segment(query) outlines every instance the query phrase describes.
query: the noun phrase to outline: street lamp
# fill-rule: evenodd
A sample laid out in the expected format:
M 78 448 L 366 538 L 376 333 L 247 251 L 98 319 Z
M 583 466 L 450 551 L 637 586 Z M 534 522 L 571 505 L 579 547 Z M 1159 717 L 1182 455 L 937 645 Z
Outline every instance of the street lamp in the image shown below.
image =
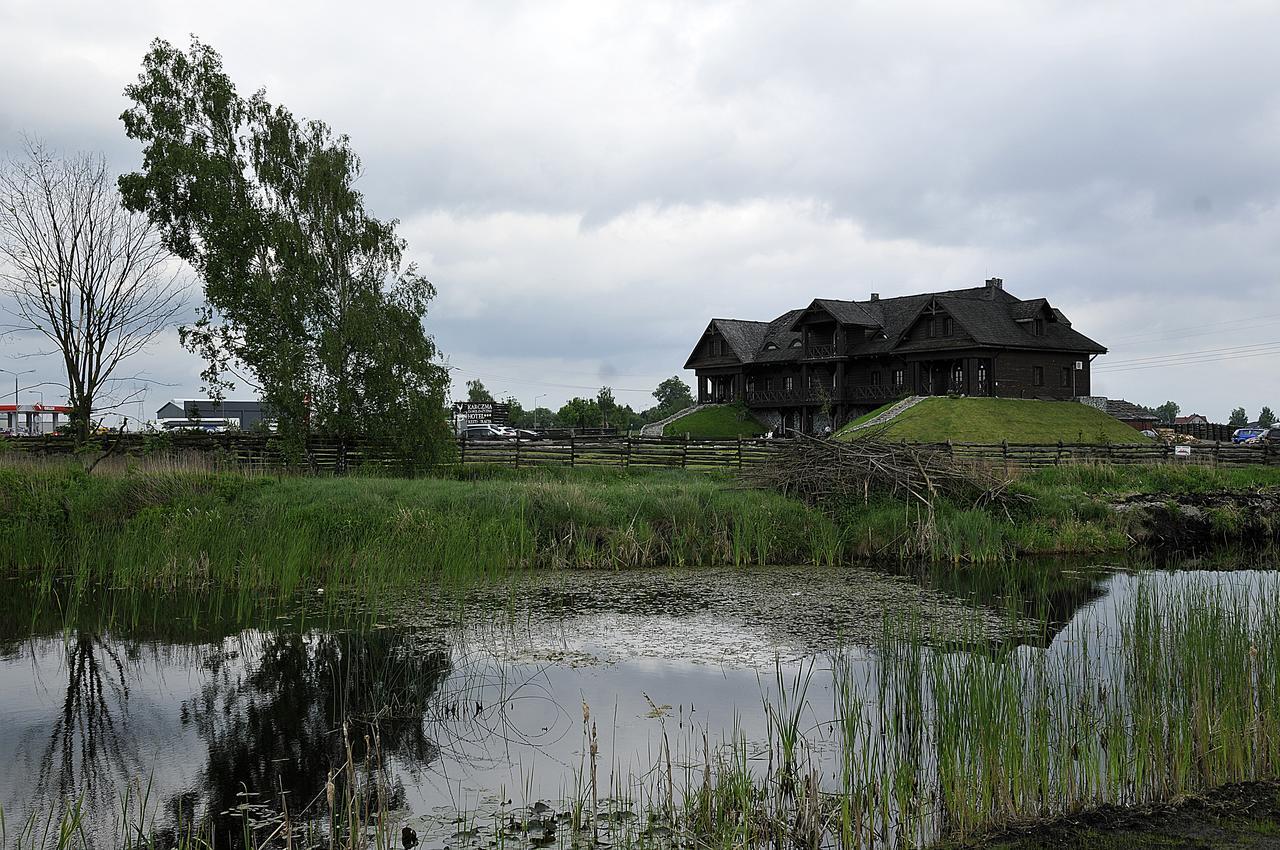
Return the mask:
M 37 370 L 26 370 L 21 372 L 0 368 L 0 372 L 6 373 L 14 376 L 14 411 L 12 415 L 12 430 L 16 433 L 18 420 L 19 376 L 28 374 L 32 374 Z
M 533 423 L 534 430 L 537 430 L 538 426 L 537 418 L 538 414 L 538 400 L 548 394 L 544 393 L 535 396 L 533 407 L 533 414 L 534 418 Z

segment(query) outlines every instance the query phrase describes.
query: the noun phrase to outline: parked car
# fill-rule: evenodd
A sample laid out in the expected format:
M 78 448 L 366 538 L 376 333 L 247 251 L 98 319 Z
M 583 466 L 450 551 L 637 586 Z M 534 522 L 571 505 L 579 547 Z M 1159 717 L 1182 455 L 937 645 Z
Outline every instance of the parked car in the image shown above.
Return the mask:
M 1280 426 L 1272 426 L 1263 436 L 1261 439 L 1269 443 L 1280 443 Z
M 1245 444 L 1257 442 L 1267 430 L 1263 428 L 1239 428 L 1233 432 L 1232 438 L 1232 442 L 1238 444 Z
M 514 439 L 514 434 L 504 426 L 489 424 L 473 424 L 467 426 L 463 432 L 464 439 L 471 441 L 505 441 Z
M 544 435 L 537 431 L 529 429 L 517 429 L 518 438 L 523 441 L 536 441 L 545 439 Z

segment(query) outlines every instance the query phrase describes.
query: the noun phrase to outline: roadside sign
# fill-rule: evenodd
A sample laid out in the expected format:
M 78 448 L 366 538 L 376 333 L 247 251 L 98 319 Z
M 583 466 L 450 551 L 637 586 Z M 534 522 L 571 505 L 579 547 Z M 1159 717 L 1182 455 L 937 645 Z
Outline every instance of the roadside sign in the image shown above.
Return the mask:
M 1185 445 L 1174 446 L 1174 453 L 1176 457 L 1190 457 L 1192 453 L 1192 447 Z

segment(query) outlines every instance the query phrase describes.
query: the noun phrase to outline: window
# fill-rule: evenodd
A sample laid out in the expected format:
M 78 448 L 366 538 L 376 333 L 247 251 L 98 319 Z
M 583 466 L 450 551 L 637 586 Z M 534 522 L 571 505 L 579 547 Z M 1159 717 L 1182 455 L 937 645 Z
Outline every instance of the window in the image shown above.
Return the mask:
M 713 337 L 711 341 L 711 356 L 720 356 L 721 352 L 721 340 L 717 337 Z
M 904 384 L 904 370 L 900 369 L 893 370 L 893 384 L 895 388 L 901 388 Z
M 1035 366 L 1033 369 L 1033 385 L 1039 387 L 1044 385 L 1044 371 L 1042 366 Z
M 1044 320 L 1039 318 L 1034 320 L 1034 332 L 1036 336 L 1042 336 L 1044 332 Z
M 771 390 L 773 382 L 772 377 L 764 377 L 764 390 L 767 391 Z
M 765 350 L 770 351 L 778 350 L 777 343 L 770 342 L 765 345 Z
M 1069 387 L 1071 382 L 1070 367 L 1065 366 L 1061 368 L 1061 387 Z
M 790 344 L 789 348 L 796 349 L 802 347 L 803 343 L 801 339 L 796 339 Z
M 933 338 L 935 335 L 935 320 L 931 317 L 927 322 L 927 334 L 929 338 Z
M 746 391 L 749 393 L 755 393 L 755 378 L 750 376 L 746 380 Z
M 872 386 L 881 386 L 881 374 L 879 370 L 873 370 L 870 374 L 870 381 Z
M 785 376 L 783 379 L 783 389 L 786 391 L 792 391 L 794 384 L 794 380 L 792 376 Z
M 953 323 L 951 317 L 945 317 L 942 324 L 943 336 L 948 337 L 953 336 Z

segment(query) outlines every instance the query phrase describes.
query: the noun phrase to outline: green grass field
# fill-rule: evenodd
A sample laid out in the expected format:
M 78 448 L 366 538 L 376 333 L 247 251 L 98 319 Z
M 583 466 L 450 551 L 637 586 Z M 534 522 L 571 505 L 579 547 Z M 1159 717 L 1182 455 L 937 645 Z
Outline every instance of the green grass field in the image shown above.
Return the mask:
M 837 437 L 854 439 L 873 434 L 895 441 L 999 443 L 1006 440 L 1011 443 L 1047 444 L 1056 442 L 1097 444 L 1142 443 L 1149 441 L 1141 433 L 1099 410 L 1076 402 L 986 398 L 957 398 L 935 397 L 923 400 L 883 426 L 850 433 L 843 430 Z
M 664 429 L 664 436 L 679 437 L 688 434 L 691 438 L 714 439 L 734 439 L 738 437 L 751 437 L 763 435 L 768 429 L 757 420 L 741 405 L 724 405 L 699 410 L 668 424 Z
M 1280 469 L 1077 464 L 1020 473 L 1009 486 L 1025 499 L 1009 511 L 938 500 L 929 522 L 935 531 L 919 544 L 920 506 L 885 497 L 819 508 L 778 493 L 748 488 L 729 475 L 678 470 L 453 468 L 431 478 L 313 477 L 190 470 L 126 470 L 88 475 L 75 462 L 0 463 L 0 574 L 72 575 L 94 585 L 175 589 L 232 588 L 285 593 L 308 587 L 378 588 L 421 584 L 461 584 L 518 569 L 552 567 L 598 568 L 839 563 L 857 559 L 921 558 L 939 562 L 1006 562 L 1026 554 L 1114 552 L 1133 543 L 1130 515 L 1111 510 L 1110 503 L 1121 496 L 1247 490 L 1280 486 Z M 1224 543 L 1248 516 L 1222 516 Z

